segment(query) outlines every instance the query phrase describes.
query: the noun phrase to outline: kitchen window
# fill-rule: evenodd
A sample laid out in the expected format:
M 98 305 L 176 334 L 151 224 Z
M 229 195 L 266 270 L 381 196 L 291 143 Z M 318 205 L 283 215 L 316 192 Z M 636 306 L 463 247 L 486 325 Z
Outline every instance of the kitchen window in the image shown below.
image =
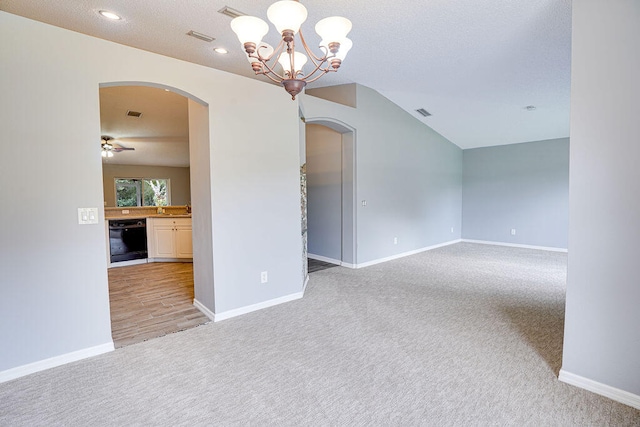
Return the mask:
M 128 178 L 115 178 L 116 205 L 118 207 L 153 206 L 167 206 L 171 204 L 170 195 L 170 179 Z

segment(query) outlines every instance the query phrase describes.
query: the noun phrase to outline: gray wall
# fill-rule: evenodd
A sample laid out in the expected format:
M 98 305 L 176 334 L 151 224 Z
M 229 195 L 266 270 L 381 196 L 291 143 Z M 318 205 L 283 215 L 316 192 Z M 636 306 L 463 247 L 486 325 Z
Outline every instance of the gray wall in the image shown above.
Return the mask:
M 462 150 L 373 90 L 356 84 L 358 108 L 353 108 L 308 95 L 301 96 L 307 122 L 335 119 L 355 129 L 356 177 L 356 188 L 357 264 L 370 262 L 454 240 L 460 239 L 462 188 Z M 398 237 L 398 244 L 394 244 L 394 237 Z M 362 207 L 363 199 L 368 203 Z
M 190 186 L 190 172 L 189 167 L 142 166 L 138 165 L 119 165 L 103 163 L 103 187 L 105 206 L 111 207 L 115 207 L 115 189 L 114 178 L 149 178 L 170 179 L 171 205 L 184 205 L 191 201 Z
M 567 249 L 568 230 L 569 176 L 569 138 L 463 150 L 463 183 L 462 238 L 467 239 Z M 516 235 L 511 235 L 511 229 L 516 229 Z
M 99 88 L 103 82 L 148 82 L 189 94 L 208 105 L 209 134 L 205 137 L 210 149 L 205 166 L 210 168 L 211 220 L 214 232 L 201 238 L 210 239 L 217 256 L 203 261 L 213 265 L 215 292 L 212 281 L 205 283 L 206 302 L 217 313 L 294 295 L 302 292 L 300 221 L 298 106 L 280 87 L 101 40 L 6 13 L 0 11 L 0 55 L 2 62 L 0 81 L 0 139 L 4 150 L 0 159 L 0 197 L 4 204 L 0 212 L 0 381 L 4 372 L 51 358 L 90 354 L 93 347 L 108 348 L 112 346 L 107 279 L 105 224 L 78 225 L 77 208 L 103 206 L 102 164 L 94 144 L 100 137 Z M 244 132 L 247 117 L 252 117 L 252 127 L 270 129 L 257 140 L 252 132 Z M 260 284 L 260 271 L 269 271 L 269 284 Z M 208 179 L 205 175 L 195 177 L 192 169 L 192 179 Z
M 635 394 L 637 406 L 640 399 L 640 268 L 638 246 L 640 239 L 640 143 L 640 121 L 638 71 L 640 67 L 640 3 L 635 0 L 604 2 L 600 0 L 584 0 L 573 3 L 572 52 L 570 210 L 568 274 L 563 362 L 562 371 Z
M 338 261 L 342 261 L 342 135 L 334 130 L 321 125 L 308 124 L 306 132 L 307 193 L 308 229 L 308 251 L 310 255 L 316 255 Z
M 211 156 L 210 156 L 208 107 L 189 99 L 188 103 L 189 119 L 189 150 L 191 170 L 193 172 L 190 186 L 193 194 L 192 217 L 193 261 L 194 287 L 194 299 L 213 313 L 215 309 L 214 279 L 213 268 L 213 245 L 211 173 Z

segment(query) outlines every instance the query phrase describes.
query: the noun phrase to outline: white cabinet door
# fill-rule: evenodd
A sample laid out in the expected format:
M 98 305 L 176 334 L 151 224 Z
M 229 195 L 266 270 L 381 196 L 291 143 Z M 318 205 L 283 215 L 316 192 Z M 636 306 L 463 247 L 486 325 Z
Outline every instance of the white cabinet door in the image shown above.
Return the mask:
M 193 258 L 192 231 L 192 227 L 185 225 L 177 225 L 175 229 L 175 235 L 176 257 L 179 258 Z
M 153 230 L 155 243 L 153 256 L 160 258 L 170 258 L 175 257 L 176 250 L 174 229 L 173 225 L 166 225 L 155 222 Z
M 148 230 L 150 236 L 148 245 L 150 258 L 185 259 L 189 259 L 193 258 L 192 240 L 192 225 L 190 218 L 150 218 Z

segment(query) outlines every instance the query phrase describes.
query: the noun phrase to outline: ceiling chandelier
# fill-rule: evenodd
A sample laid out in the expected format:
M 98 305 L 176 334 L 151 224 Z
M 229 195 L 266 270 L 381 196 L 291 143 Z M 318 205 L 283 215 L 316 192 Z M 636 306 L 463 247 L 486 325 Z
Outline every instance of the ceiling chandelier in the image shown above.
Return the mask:
M 282 37 L 276 49 L 261 40 L 269 30 L 268 24 L 260 18 L 249 16 L 238 16 L 231 21 L 231 27 L 242 44 L 252 68 L 256 74 L 263 74 L 276 83 L 282 84 L 293 100 L 307 84 L 315 81 L 327 73 L 337 71 L 352 46 L 352 41 L 346 37 L 352 26 L 352 22 L 343 17 L 335 16 L 322 19 L 316 24 L 315 29 L 321 39 L 319 46 L 322 56 L 315 55 L 305 40 L 300 27 L 307 17 L 307 9 L 296 0 L 282 0 L 274 3 L 267 9 L 267 17 L 274 25 Z M 308 56 L 295 50 L 295 37 L 298 33 L 302 45 Z M 310 73 L 305 74 L 302 67 L 310 60 L 314 68 Z M 270 63 L 271 59 L 276 59 L 283 69 L 282 73 L 275 72 L 276 62 Z

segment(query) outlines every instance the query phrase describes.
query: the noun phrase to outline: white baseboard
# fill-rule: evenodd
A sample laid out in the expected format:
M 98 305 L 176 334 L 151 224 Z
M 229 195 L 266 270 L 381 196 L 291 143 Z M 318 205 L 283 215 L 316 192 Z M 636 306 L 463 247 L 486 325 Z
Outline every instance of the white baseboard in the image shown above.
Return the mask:
M 461 239 L 445 242 L 438 244 L 402 253 L 379 259 L 358 264 L 355 265 L 355 268 L 362 268 L 389 261 L 417 254 L 423 252 L 446 246 L 454 244 L 461 242 Z
M 114 268 L 128 266 L 134 265 L 145 264 L 148 262 L 148 258 L 143 258 L 145 259 L 140 259 L 124 261 L 117 262 L 111 263 L 111 261 L 108 265 L 108 268 Z
M 114 343 L 111 341 L 100 345 L 72 352 L 46 359 L 13 368 L 0 372 L 0 383 L 5 382 L 34 373 L 76 361 L 106 353 L 114 350 Z
M 309 274 L 307 273 L 304 283 L 302 291 L 303 296 L 306 290 L 307 285 L 309 281 Z
M 331 264 L 342 265 L 342 261 L 340 260 L 330 258 L 319 255 L 308 253 L 307 256 L 308 258 L 319 261 L 331 263 Z
M 605 384 L 600 383 L 595 381 L 566 371 L 561 369 L 559 375 L 559 380 L 563 382 L 592 392 L 606 397 L 637 409 L 640 409 L 640 396 Z
M 157 263 L 168 262 L 176 262 L 191 263 L 193 262 L 193 258 L 149 258 L 147 259 L 149 263 L 154 263 L 159 262 Z
M 303 298 L 303 292 L 299 292 L 259 303 L 223 312 L 214 314 L 214 322 L 225 320 L 234 317 L 277 305 L 299 299 Z
M 193 300 L 193 305 L 206 316 L 210 319 L 210 320 L 215 321 L 215 313 L 214 313 L 205 306 L 201 302 L 196 299 Z
M 461 242 L 473 243 L 490 245 L 511 247 L 531 249 L 550 251 L 557 252 L 567 253 L 569 251 L 565 248 L 550 247 L 540 246 L 527 245 L 521 244 L 516 244 L 500 242 L 489 241 L 466 239 L 462 239 Z

